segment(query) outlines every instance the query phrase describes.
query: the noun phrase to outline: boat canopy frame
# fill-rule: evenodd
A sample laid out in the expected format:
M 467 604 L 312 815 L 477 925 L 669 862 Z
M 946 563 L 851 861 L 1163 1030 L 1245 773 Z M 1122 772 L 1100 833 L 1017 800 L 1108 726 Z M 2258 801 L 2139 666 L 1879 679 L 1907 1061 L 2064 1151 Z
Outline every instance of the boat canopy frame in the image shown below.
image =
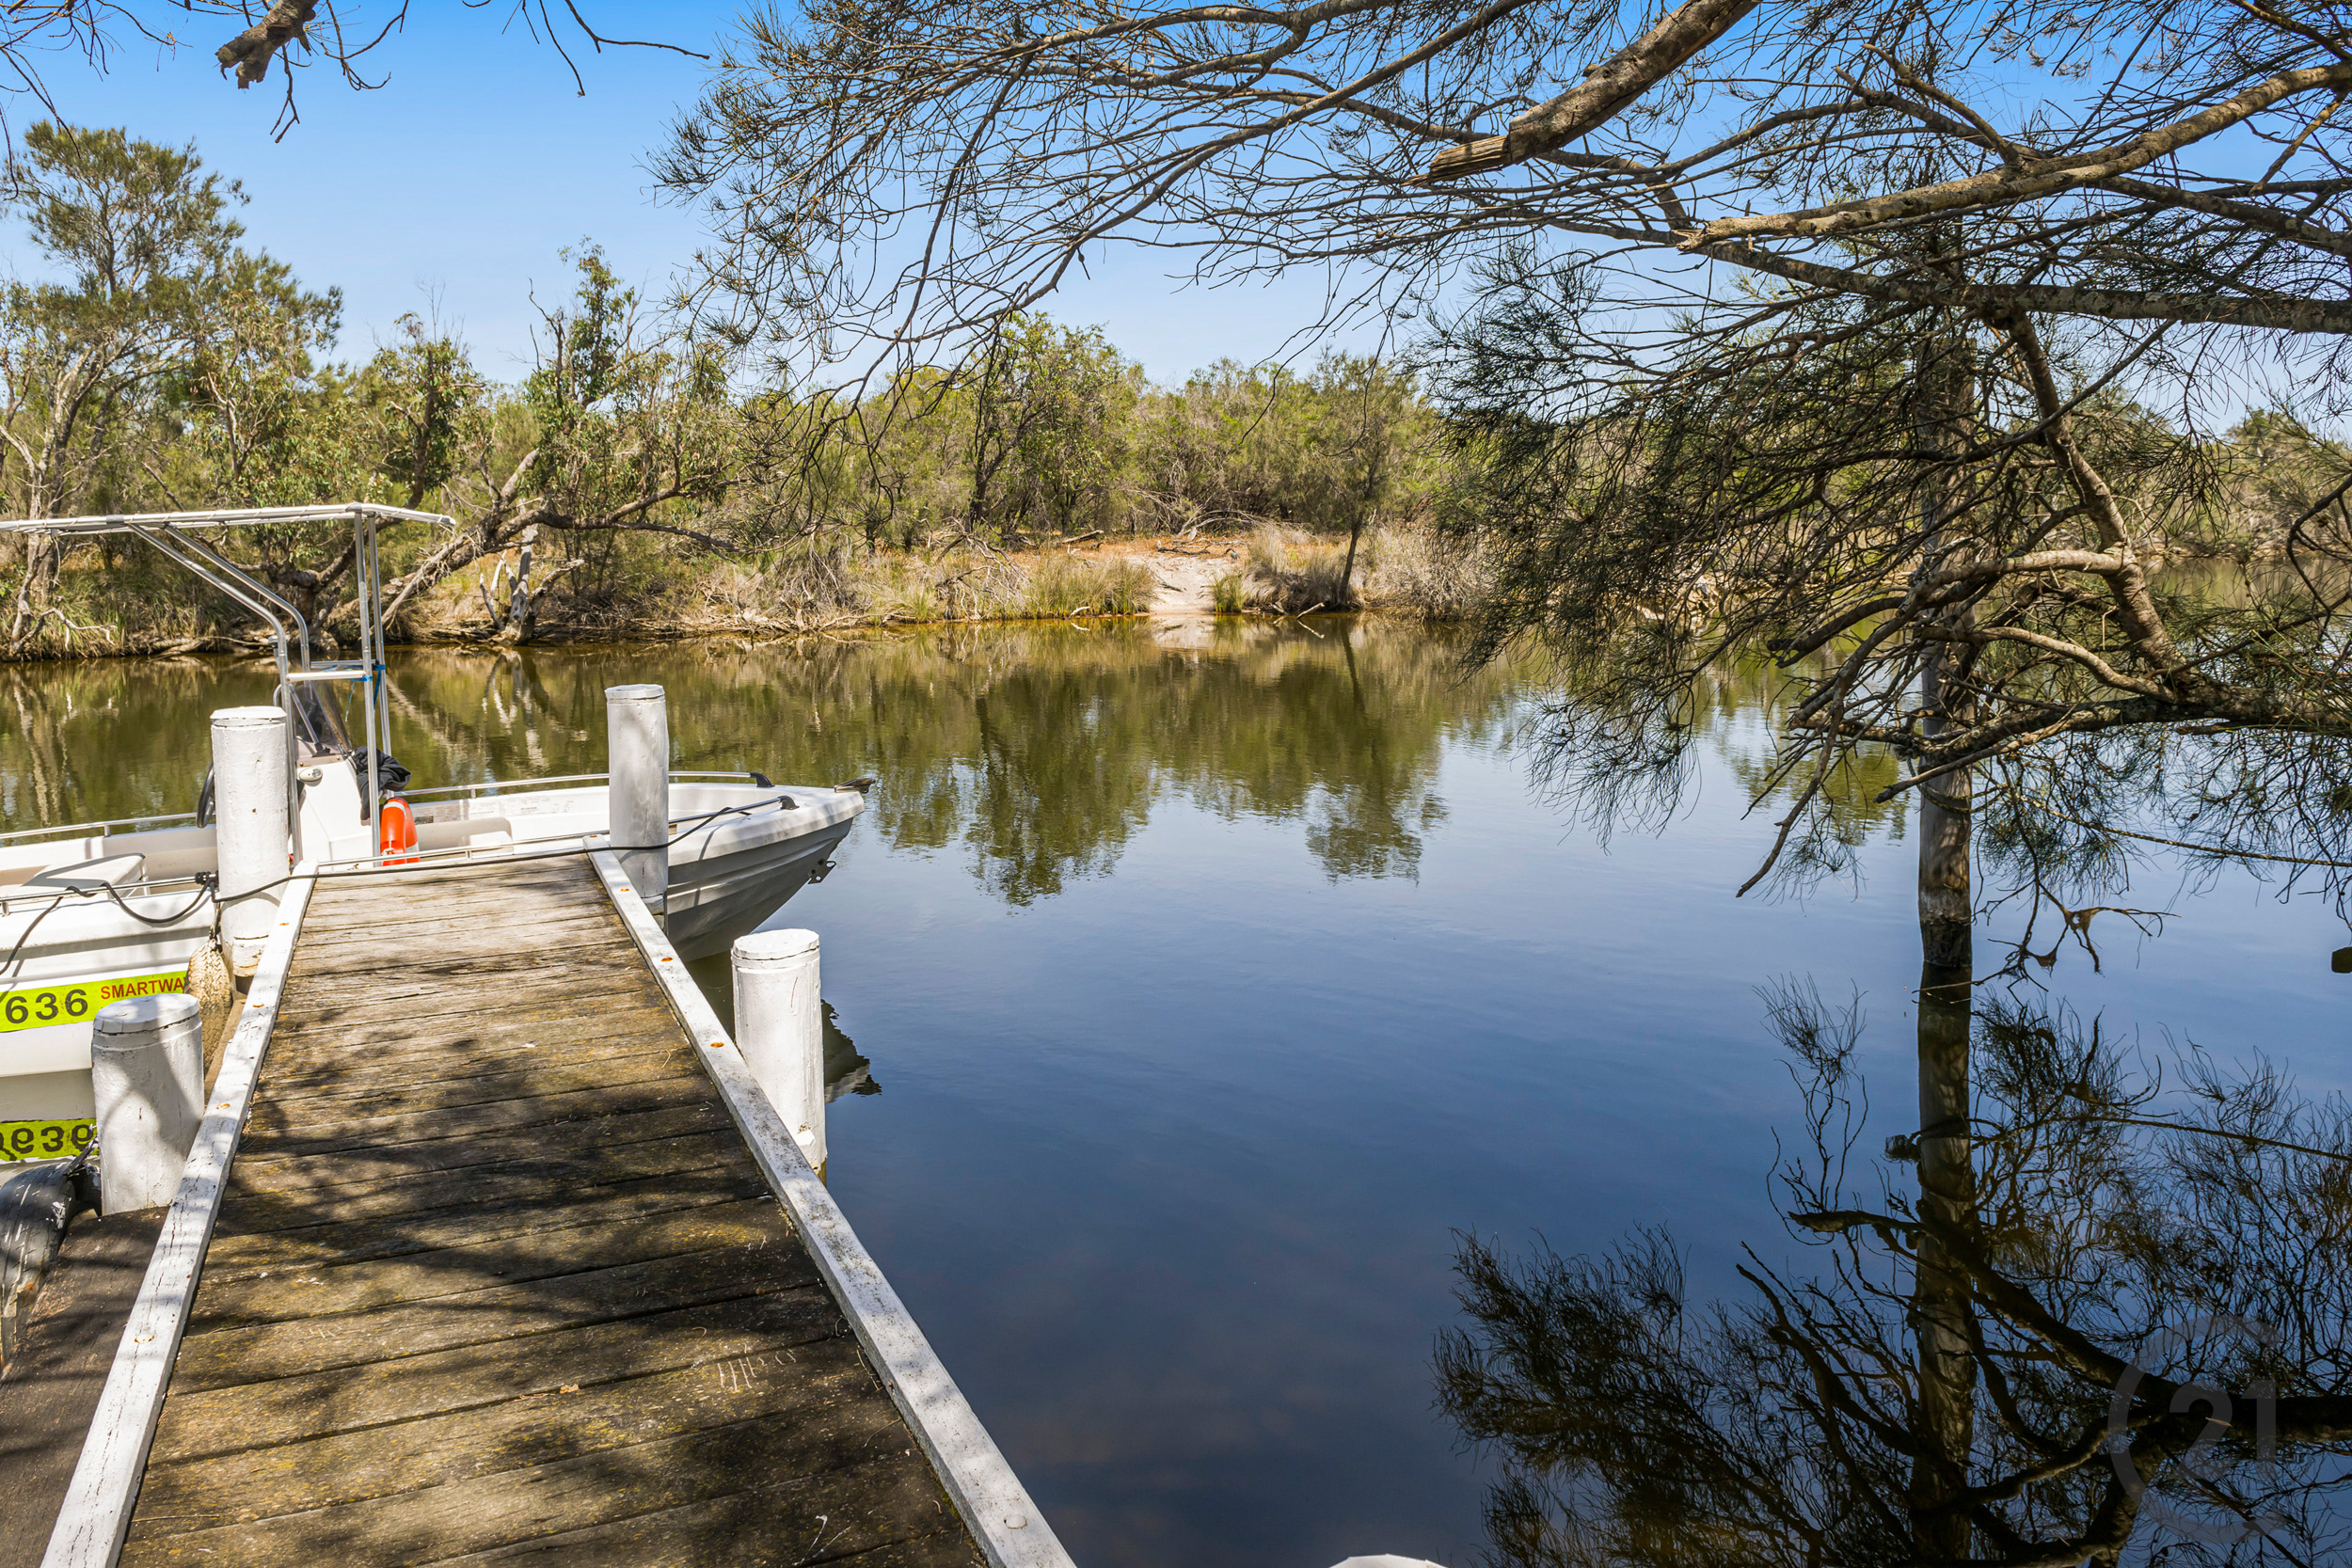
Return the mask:
M 110 515 L 0 521 L 0 534 L 79 537 L 127 535 L 135 537 L 262 622 L 271 635 L 278 680 L 274 700 L 287 718 L 289 827 L 298 830 L 300 800 L 296 687 L 312 682 L 351 682 L 360 687 L 367 766 L 360 769 L 369 824 L 381 821 L 380 760 L 389 753 L 389 713 L 383 688 L 386 673 L 378 530 L 382 522 L 418 522 L 455 529 L 452 516 L 363 501 L 318 505 Z M 358 659 L 320 661 L 314 657 L 312 627 L 290 600 L 231 561 L 196 531 L 242 526 L 349 521 L 354 538 L 353 578 L 359 624 Z M 380 834 L 372 834 L 373 859 L 381 859 Z

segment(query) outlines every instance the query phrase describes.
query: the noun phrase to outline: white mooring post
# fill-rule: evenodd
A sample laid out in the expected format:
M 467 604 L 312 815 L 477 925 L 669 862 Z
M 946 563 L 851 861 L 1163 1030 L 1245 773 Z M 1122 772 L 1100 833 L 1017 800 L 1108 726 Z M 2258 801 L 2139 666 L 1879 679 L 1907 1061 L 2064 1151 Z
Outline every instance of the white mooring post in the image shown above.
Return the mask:
M 664 689 L 658 685 L 630 685 L 606 688 L 611 841 L 636 893 L 654 911 L 663 910 L 667 879 L 669 824 L 669 746 Z
M 280 890 L 290 869 L 291 825 L 288 813 L 290 741 L 284 712 L 273 705 L 218 709 L 212 717 L 218 886 L 222 932 L 232 970 L 238 976 L 251 976 L 259 963 L 262 945 L 277 925 Z
M 735 942 L 732 952 L 736 1044 L 756 1083 L 814 1168 L 821 1172 L 826 1163 L 823 1038 L 819 989 L 818 937 L 805 928 L 758 931 Z
M 96 1131 L 100 1147 L 101 1208 L 108 1214 L 151 1208 L 172 1201 L 203 1113 L 201 1007 L 195 998 L 176 991 L 110 1003 L 93 1020 L 91 1047 Z

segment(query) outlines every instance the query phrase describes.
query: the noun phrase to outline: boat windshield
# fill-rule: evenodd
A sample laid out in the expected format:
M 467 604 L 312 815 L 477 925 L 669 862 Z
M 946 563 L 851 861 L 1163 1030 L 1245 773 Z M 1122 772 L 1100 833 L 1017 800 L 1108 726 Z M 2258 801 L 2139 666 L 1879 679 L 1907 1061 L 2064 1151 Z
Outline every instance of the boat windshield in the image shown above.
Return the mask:
M 294 728 L 294 734 L 304 760 L 322 755 L 346 755 L 354 750 L 341 709 L 314 684 L 296 684 L 285 692 Z

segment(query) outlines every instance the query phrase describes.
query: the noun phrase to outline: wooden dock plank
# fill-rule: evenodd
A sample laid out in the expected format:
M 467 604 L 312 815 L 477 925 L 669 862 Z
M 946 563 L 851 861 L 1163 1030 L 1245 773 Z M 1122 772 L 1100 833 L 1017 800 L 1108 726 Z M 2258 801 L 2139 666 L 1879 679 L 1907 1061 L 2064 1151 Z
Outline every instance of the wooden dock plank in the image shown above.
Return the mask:
M 925 1501 L 917 1491 L 861 1498 L 847 1485 L 818 1491 L 803 1481 L 791 1481 L 490 1551 L 443 1560 L 449 1568 L 488 1568 L 534 1560 L 569 1568 L 647 1568 L 647 1564 L 683 1568 L 795 1568 L 802 1564 L 823 1564 L 830 1568 L 969 1568 L 974 1550 L 941 1499 L 938 1528 L 921 1535 L 892 1536 Z M 722 1543 L 736 1543 L 736 1555 L 728 1555 Z
M 286 1323 L 215 1329 L 199 1307 L 181 1349 L 173 1386 L 215 1387 L 495 1340 L 517 1339 L 551 1329 L 660 1311 L 702 1302 L 804 1285 L 818 1278 L 798 1246 L 780 1241 L 755 1246 L 724 1246 L 512 1285 L 469 1291 L 437 1300 Z
M 342 1037 L 348 1053 L 320 1064 L 313 1071 L 330 1075 L 366 1069 L 403 1052 L 448 1054 L 471 1043 L 486 1046 L 494 1039 L 518 1035 L 524 1039 L 562 1039 L 574 1033 L 588 1038 L 601 1032 L 594 1027 L 610 1012 L 628 1013 L 641 1027 L 658 1027 L 659 1013 L 629 1003 L 598 1005 L 569 984 L 550 986 L 535 995 L 517 988 L 501 990 L 493 1011 L 480 996 L 469 1003 L 439 997 L 400 1008 L 348 1005 L 320 1006 L 286 1021 L 290 1027 L 335 1032 Z
M 355 1502 L 209 1529 L 156 1534 L 142 1511 L 122 1558 L 126 1563 L 238 1564 L 243 1568 L 313 1568 L 326 1563 L 433 1563 L 526 1545 L 551 1563 L 570 1561 L 568 1550 L 544 1541 L 691 1504 L 754 1493 L 758 1506 L 731 1521 L 746 1547 L 737 1560 L 759 1560 L 759 1544 L 775 1553 L 828 1536 L 853 1549 L 933 1533 L 915 1527 L 926 1513 L 934 1529 L 954 1528 L 955 1519 L 924 1465 L 899 1448 L 869 1405 L 840 1423 L 758 1419 Z
M 767 1347 L 797 1345 L 842 1337 L 847 1324 L 827 1291 L 811 1286 L 551 1333 L 526 1356 L 514 1356 L 501 1342 L 215 1390 L 184 1392 L 160 1424 L 151 1463 L 171 1463 L 243 1451 L 557 1393 L 563 1386 L 587 1386 L 724 1360 Z
M 421 1216 L 479 1202 L 487 1211 L 491 1206 L 640 1180 L 684 1176 L 723 1166 L 733 1169 L 737 1139 L 729 1128 L 684 1137 L 659 1138 L 615 1146 L 573 1158 L 540 1158 L 526 1153 L 488 1164 L 342 1185 L 292 1186 L 277 1192 L 254 1192 L 218 1233 L 229 1237 L 302 1231 L 326 1236 L 338 1227 Z
M 722 1248 L 757 1246 L 785 1239 L 765 1194 L 728 1204 L 680 1206 L 667 1203 L 653 1214 L 614 1212 L 611 1204 L 580 1204 L 550 1214 L 543 1225 L 487 1237 L 470 1236 L 458 1244 L 357 1260 L 338 1260 L 215 1281 L 206 1318 L 211 1333 L 297 1320 L 317 1320 L 450 1297 L 588 1272 L 592 1261 L 624 1256 L 638 1263 Z
M 321 1093 L 360 1092 L 385 1083 L 416 1082 L 421 1070 L 446 1081 L 513 1070 L 516 1066 L 555 1060 L 590 1061 L 644 1052 L 649 1033 L 662 1027 L 662 1014 L 647 1006 L 596 1006 L 582 1002 L 573 1011 L 459 1015 L 450 1026 L 428 1037 L 415 1024 L 346 1024 L 340 1030 L 351 1056 L 287 1074 L 277 1082 L 276 1094 L 289 1101 Z
M 458 1008 L 527 1005 L 538 999 L 562 1000 L 580 993 L 584 982 L 593 981 L 596 958 L 614 964 L 631 957 L 628 944 L 618 942 L 565 951 L 565 963 L 518 972 L 511 959 L 491 955 L 405 966 L 389 974 L 378 970 L 289 976 L 310 982 L 302 990 L 322 1023 L 359 1010 L 375 1013 L 410 1005 L 405 1016 L 428 1017 L 424 1004 L 452 1005 Z M 459 983 L 477 979 L 494 983 L 472 989 Z M 300 1024 L 310 1014 L 307 1008 L 287 1021 Z
M 495 1406 L 342 1432 L 308 1442 L 148 1467 L 140 1512 L 142 1528 L 154 1535 L 219 1528 L 294 1511 L 338 1507 L 765 1418 L 785 1418 L 807 1440 L 862 1422 L 861 1439 L 882 1433 L 881 1413 L 860 1397 L 865 1369 L 853 1340 L 839 1338 L 790 1345 L 759 1345 L 727 1360 L 507 1402 Z
M 388 912 L 383 917 L 340 925 L 322 925 L 305 932 L 303 958 L 309 962 L 337 958 L 352 948 L 368 952 L 385 966 L 395 966 L 427 936 L 439 931 L 450 923 L 451 911 L 443 908 L 428 912 Z M 516 915 L 510 911 L 501 926 L 507 937 L 540 944 L 581 934 L 596 935 L 615 929 L 609 911 L 567 907 L 561 910 Z
M 564 1562 L 865 1562 L 871 1568 L 975 1568 L 983 1560 L 762 1172 L 754 1164 L 637 943 L 582 863 L 549 861 L 322 883 L 314 893 L 176 1364 L 120 1561 L 360 1564 L 536 1559 Z
M 424 1139 L 382 1148 L 335 1151 L 330 1156 L 240 1159 L 239 1165 L 253 1191 L 316 1190 L 496 1164 L 515 1157 L 516 1145 L 489 1138 Z M 718 1130 L 727 1125 L 723 1112 L 703 1102 L 548 1123 L 532 1131 L 529 1148 L 538 1156 L 583 1156 L 628 1143 L 670 1138 Z
M 372 1002 L 389 996 L 437 993 L 451 981 L 482 976 L 505 976 L 515 969 L 511 953 L 479 952 L 453 946 L 445 940 L 410 952 L 385 956 L 346 949 L 328 954 L 302 954 L 291 974 L 332 993 L 343 987 Z M 563 974 L 574 974 L 599 963 L 626 958 L 631 950 L 626 934 L 600 933 L 587 940 L 574 938 L 552 944 L 564 956 Z M 501 940 L 510 940 L 510 934 L 501 928 Z
M 586 1091 L 693 1074 L 671 1051 L 642 1050 L 604 1054 L 580 1063 L 558 1057 L 544 1067 L 524 1066 L 499 1071 L 455 1075 L 437 1074 L 421 1082 L 415 1073 L 387 1074 L 376 1082 L 321 1089 L 296 1096 L 276 1096 L 248 1120 L 248 1135 L 294 1132 L 342 1125 L 378 1116 L 414 1115 L 519 1099 L 528 1095 Z
M 256 1114 L 244 1156 L 258 1160 L 294 1159 L 361 1149 L 388 1152 L 409 1145 L 462 1138 L 479 1142 L 487 1134 L 509 1135 L 542 1123 L 591 1120 L 695 1104 L 707 1100 L 707 1085 L 691 1063 L 670 1057 L 667 1071 L 648 1073 L 640 1069 L 615 1074 L 613 1083 L 591 1087 L 562 1087 L 528 1081 L 520 1092 L 501 1099 L 414 1110 L 405 1108 L 372 1115 L 357 1110 L 343 1118 L 286 1128 L 280 1116 Z
M 219 1284 L 288 1269 L 342 1266 L 592 1223 L 613 1224 L 647 1215 L 768 1196 L 763 1181 L 730 1168 L 719 1170 L 684 1190 L 669 1176 L 606 1184 L 586 1183 L 552 1188 L 541 1196 L 492 1203 L 467 1200 L 453 1208 L 385 1221 L 349 1223 L 216 1238 L 207 1259 L 207 1276 Z

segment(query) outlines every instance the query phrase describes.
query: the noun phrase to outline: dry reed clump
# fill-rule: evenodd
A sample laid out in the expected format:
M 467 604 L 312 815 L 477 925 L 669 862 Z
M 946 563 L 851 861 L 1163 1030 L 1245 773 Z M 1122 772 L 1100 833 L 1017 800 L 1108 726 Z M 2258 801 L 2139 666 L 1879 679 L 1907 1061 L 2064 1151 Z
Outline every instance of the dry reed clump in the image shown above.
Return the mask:
M 1368 609 L 1396 610 L 1432 621 L 1469 619 L 1493 588 L 1493 567 L 1481 552 L 1447 539 L 1427 526 L 1369 529 L 1359 543 L 1352 579 L 1343 590 L 1340 579 L 1346 564 L 1346 545 L 1310 537 L 1270 524 L 1257 531 L 1239 567 L 1211 586 L 1216 612 L 1294 615 L 1314 611 Z
M 681 617 L 681 629 L 818 631 L 862 625 L 871 618 L 855 567 L 839 559 L 803 558 L 767 565 L 731 562 L 713 566 L 695 583 L 691 606 Z
M 1347 557 L 1346 546 L 1311 539 L 1295 530 L 1267 525 L 1253 534 L 1238 570 L 1213 585 L 1213 600 L 1220 612 L 1255 611 L 1285 615 L 1360 608 L 1353 582 L 1343 590 L 1342 580 Z M 1364 551 L 1357 558 L 1359 577 L 1367 560 Z
M 932 560 L 911 554 L 867 554 L 830 560 L 800 559 L 754 573 L 736 566 L 716 572 L 704 598 L 739 626 L 792 630 L 818 630 L 857 626 L 921 625 L 953 621 L 1026 619 L 1133 614 L 1148 610 L 1154 584 L 1151 571 L 1130 561 L 1056 557 L 1026 564 L 1011 558 L 982 551 Z
M 1373 565 L 1363 572 L 1363 598 L 1374 607 L 1410 614 L 1428 621 L 1461 621 L 1472 618 L 1495 589 L 1494 564 L 1488 552 L 1463 541 L 1445 537 L 1432 526 L 1381 531 Z
M 582 634 L 665 636 L 718 632 L 800 634 L 868 626 L 1141 613 L 1149 609 L 1156 579 L 1146 566 L 1121 559 L 1051 558 L 1029 563 L 991 551 L 957 552 L 936 560 L 914 553 L 798 549 L 706 562 L 697 573 L 636 601 L 628 627 L 588 626 L 569 594 L 544 601 L 533 630 L 539 638 L 561 639 Z M 410 618 L 408 629 L 434 641 L 469 641 L 497 632 L 499 617 L 462 585 L 472 574 L 458 574 Z

